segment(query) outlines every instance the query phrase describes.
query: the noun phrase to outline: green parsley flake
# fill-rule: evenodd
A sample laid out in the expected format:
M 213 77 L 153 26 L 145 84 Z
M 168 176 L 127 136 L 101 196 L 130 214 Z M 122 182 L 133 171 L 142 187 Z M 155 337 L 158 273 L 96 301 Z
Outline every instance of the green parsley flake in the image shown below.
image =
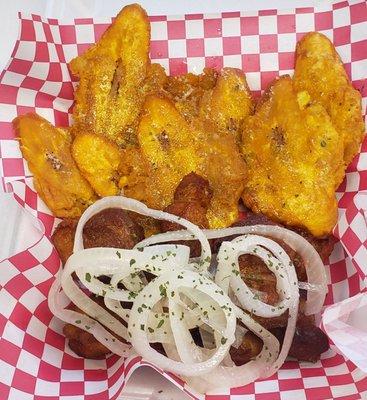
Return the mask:
M 164 320 L 162 319 L 161 319 L 158 324 L 157 327 L 158 328 L 159 328 L 164 324 Z
M 159 286 L 160 294 L 162 297 L 166 297 L 167 295 L 167 289 L 165 285 L 163 284 L 162 284 Z

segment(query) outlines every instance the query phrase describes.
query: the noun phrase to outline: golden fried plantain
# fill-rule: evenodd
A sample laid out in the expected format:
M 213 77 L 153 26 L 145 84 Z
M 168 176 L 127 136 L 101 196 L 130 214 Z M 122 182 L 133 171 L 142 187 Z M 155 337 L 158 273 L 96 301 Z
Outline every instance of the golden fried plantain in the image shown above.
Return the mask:
M 204 68 L 203 74 L 195 75 L 191 73 L 178 76 L 169 76 L 164 86 L 165 93 L 173 102 L 180 113 L 184 116 L 186 120 L 190 122 L 199 115 L 200 103 L 205 93 L 214 88 L 217 78 L 218 73 L 213 68 Z
M 72 73 L 80 78 L 79 84 L 75 93 L 74 122 L 73 132 L 86 132 L 104 135 L 121 146 L 129 144 L 129 132 L 140 112 L 142 103 L 144 99 L 142 88 L 146 77 L 149 64 L 150 26 L 146 13 L 139 5 L 133 4 L 123 8 L 113 23 L 102 36 L 100 40 L 83 54 L 69 62 Z
M 78 217 L 92 203 L 96 200 L 96 196 L 88 183 L 83 177 L 77 167 L 72 157 L 70 149 L 71 143 L 71 137 L 67 130 L 60 128 L 56 128 L 43 118 L 35 114 L 28 114 L 14 118 L 13 125 L 15 130 L 20 140 L 20 148 L 24 157 L 27 161 L 30 169 L 34 176 L 34 184 L 37 192 L 56 217 Z
M 75 160 L 84 177 L 87 179 L 98 195 L 103 196 L 116 195 L 119 191 L 118 182 L 121 174 L 119 168 L 122 158 L 122 154 L 126 158 L 126 152 L 129 152 L 137 142 L 136 134 L 138 118 L 134 124 L 129 126 L 125 131 L 125 143 L 132 145 L 126 150 L 120 149 L 116 144 L 104 137 L 91 133 L 81 133 L 76 136 L 72 145 L 72 153 Z M 163 67 L 158 64 L 152 64 L 148 66 L 146 78 L 141 89 L 144 96 L 152 93 L 159 92 L 163 86 L 167 78 L 165 73 Z M 124 160 L 125 166 L 127 160 Z M 132 162 L 137 160 L 129 160 Z
M 105 138 L 94 134 L 83 133 L 76 136 L 71 147 L 73 157 L 83 175 L 88 181 L 98 195 L 102 197 L 107 196 L 117 195 L 119 191 L 118 184 L 118 169 L 121 159 L 121 155 L 119 147 Z
M 310 102 L 307 92 L 295 93 L 290 77 L 284 76 L 274 82 L 257 105 L 255 115 L 248 118 L 242 133 L 242 151 L 247 166 L 248 176 L 242 198 L 245 204 L 255 212 L 263 213 L 271 219 L 292 226 L 304 227 L 315 236 L 322 236 L 330 233 L 337 220 L 337 204 L 334 192 L 344 173 L 342 139 L 334 128 L 326 111 L 320 104 Z
M 297 45 L 296 52 L 296 60 L 294 80 L 294 85 L 297 91 L 307 90 L 310 95 L 312 100 L 316 100 L 322 104 L 330 116 L 334 127 L 343 139 L 344 153 L 344 161 L 346 166 L 351 162 L 353 158 L 357 153 L 364 136 L 365 128 L 362 118 L 361 99 L 361 95 L 357 90 L 353 88 L 344 68 L 343 64 L 333 45 L 327 37 L 317 32 L 311 32 L 304 37 Z
M 245 173 L 243 160 L 237 149 L 233 136 L 226 133 L 219 133 L 208 124 L 201 124 L 190 125 L 178 111 L 170 100 L 157 96 L 149 96 L 146 100 L 138 131 L 138 138 L 142 153 L 151 170 L 146 179 L 147 194 L 146 199 L 147 205 L 153 208 L 162 209 L 168 206 L 173 200 L 174 190 L 185 175 L 194 172 L 208 180 L 213 191 L 213 196 L 207 214 L 210 228 L 228 226 L 238 218 L 238 202 L 244 186 Z
M 233 134 L 238 142 L 240 141 L 240 129 L 244 121 L 253 111 L 253 100 L 246 79 L 245 74 L 241 70 L 233 68 L 223 68 L 218 78 L 214 88 L 205 92 L 202 99 L 200 107 L 200 117 L 211 120 L 220 131 L 227 131 Z
M 121 162 L 119 167 L 120 179 L 118 184 L 120 188 L 125 196 L 134 198 L 147 204 L 147 197 L 150 189 L 146 185 L 148 176 L 151 174 L 151 170 L 149 162 L 144 157 L 140 148 L 130 147 L 122 150 Z
M 175 189 L 183 177 L 193 171 L 196 171 L 201 162 L 200 157 L 195 151 L 198 146 L 197 142 L 200 138 L 195 138 L 195 134 L 190 127 L 176 109 L 174 105 L 167 99 L 155 96 L 149 96 L 146 100 L 144 107 L 144 112 L 140 121 L 138 132 L 138 138 L 142 153 L 145 158 L 149 163 L 151 171 L 148 178 L 150 191 L 147 196 L 147 200 L 148 206 L 159 209 L 162 209 L 172 202 Z

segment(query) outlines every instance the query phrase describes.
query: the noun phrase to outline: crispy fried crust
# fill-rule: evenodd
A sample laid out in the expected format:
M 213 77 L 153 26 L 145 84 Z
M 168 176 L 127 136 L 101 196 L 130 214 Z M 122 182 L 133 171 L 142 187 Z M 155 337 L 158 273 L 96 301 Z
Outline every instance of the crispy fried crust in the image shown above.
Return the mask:
M 130 249 L 134 247 L 139 242 L 144 239 L 144 231 L 142 227 L 130 217 L 130 216 L 126 210 L 114 208 L 108 208 L 94 215 L 85 225 L 83 231 L 84 248 L 99 247 L 110 247 Z
M 81 172 L 99 196 L 103 197 L 117 195 L 119 191 L 117 183 L 119 178 L 118 171 L 121 159 L 121 155 L 120 150 L 117 145 L 103 137 L 87 133 L 83 133 L 76 136 L 72 144 L 72 155 Z
M 164 86 L 164 90 L 166 94 L 172 101 L 177 109 L 189 123 L 199 116 L 200 104 L 204 95 L 213 89 L 216 83 L 218 74 L 213 68 L 204 68 L 203 74 L 195 75 L 191 73 L 178 76 L 169 76 Z
M 203 96 L 200 106 L 200 117 L 212 121 L 219 130 L 232 133 L 238 142 L 240 141 L 241 128 L 244 121 L 253 111 L 253 100 L 243 71 L 235 68 L 223 68 L 218 78 L 215 86 L 212 90 L 208 90 Z
M 322 105 L 307 102 L 307 92 L 295 94 L 291 79 L 285 75 L 273 83 L 261 103 L 257 106 L 255 115 L 248 118 L 242 133 L 242 151 L 248 170 L 248 176 L 242 198 L 247 206 L 257 213 L 263 213 L 271 219 L 292 226 L 303 227 L 315 236 L 322 236 L 330 233 L 336 222 L 337 216 L 337 204 L 335 196 L 335 190 L 344 173 L 343 153 L 341 139 Z
M 56 217 L 78 217 L 92 202 L 96 200 L 96 196 L 88 183 L 83 177 L 77 167 L 71 155 L 70 149 L 71 143 L 71 138 L 67 130 L 60 128 L 55 128 L 47 121 L 41 117 L 35 114 L 28 114 L 14 118 L 13 125 L 15 130 L 20 140 L 20 148 L 24 158 L 28 161 L 29 168 L 34 175 L 34 185 L 39 195 L 51 210 Z
M 149 190 L 147 197 L 147 205 L 153 208 L 163 209 L 172 203 L 174 190 L 183 177 L 191 172 L 195 172 L 199 175 L 208 180 L 213 191 L 213 197 L 207 215 L 210 227 L 215 228 L 228 226 L 238 218 L 238 201 L 244 185 L 245 170 L 243 161 L 237 149 L 233 136 L 228 134 L 215 132 L 206 126 L 193 126 L 188 123 L 169 100 L 159 96 L 149 96 L 146 101 L 138 132 L 139 142 L 143 156 L 149 165 L 151 172 L 147 178 L 147 186 Z
M 316 100 L 322 104 L 330 116 L 334 127 L 341 136 L 343 141 L 345 166 L 349 164 L 358 151 L 360 145 L 364 136 L 365 128 L 362 118 L 361 99 L 361 95 L 357 90 L 353 88 L 345 70 L 342 62 L 336 51 L 334 46 L 328 38 L 322 34 L 315 32 L 310 32 L 297 44 L 296 51 L 296 60 L 294 80 L 294 85 L 297 91 L 307 90 L 310 95 L 312 100 Z
M 209 223 L 206 214 L 212 198 L 213 194 L 208 181 L 195 173 L 190 173 L 183 178 L 175 190 L 173 203 L 166 207 L 164 211 L 168 212 L 186 219 L 200 227 L 201 229 L 205 229 L 209 227 Z M 191 257 L 199 257 L 201 252 L 201 243 L 197 241 L 193 241 L 175 242 L 178 244 L 189 245 Z M 173 231 L 182 229 L 181 225 L 171 222 L 170 221 L 160 221 L 161 232 Z
M 121 162 L 119 168 L 120 179 L 118 185 L 125 196 L 134 198 L 147 204 L 147 199 L 150 191 L 147 185 L 147 181 L 148 177 L 151 173 L 150 164 L 145 158 L 140 148 L 132 147 L 121 150 Z
M 144 238 L 144 230 L 130 215 L 126 210 L 110 208 L 102 211 L 93 216 L 85 225 L 83 231 L 84 248 L 99 247 L 110 247 L 131 249 L 136 244 Z M 65 335 L 69 340 L 69 346 L 78 355 L 86 358 L 97 359 L 103 358 L 110 352 L 104 345 L 100 343 L 89 333 L 71 324 L 65 324 L 63 331 Z M 58 252 L 63 265 L 72 253 L 73 244 L 77 221 L 73 220 L 60 222 L 52 236 L 52 240 Z M 92 297 L 100 306 L 105 308 L 103 298 L 99 297 Z M 82 312 L 73 304 L 72 309 Z M 109 278 L 105 277 L 108 283 Z
M 58 253 L 62 263 L 64 265 L 69 257 L 73 254 L 73 246 L 75 234 L 76 229 L 78 220 L 76 219 L 65 219 L 58 225 L 52 235 L 51 240 L 55 247 Z
M 244 364 L 250 361 L 258 355 L 261 351 L 263 346 L 263 342 L 254 334 L 250 330 L 245 334 L 242 342 L 238 348 L 232 346 L 229 351 L 231 358 L 235 365 L 239 366 Z
M 213 194 L 208 181 L 205 179 L 194 173 L 190 173 L 183 178 L 177 187 L 174 194 L 174 201 L 169 206 L 165 208 L 165 211 L 184 218 L 197 225 L 202 229 L 208 228 L 209 224 L 206 215 Z M 182 229 L 182 227 L 178 224 L 167 221 L 161 221 L 161 227 L 163 232 Z
M 77 327 L 71 324 L 65 324 L 63 330 L 64 335 L 69 339 L 69 345 L 72 351 L 74 351 L 78 356 L 90 359 L 102 359 L 111 352 L 110 350 L 98 341 L 92 334 Z M 92 298 L 98 305 L 102 307 L 108 311 L 105 305 L 102 297 L 93 296 Z M 71 309 L 80 313 L 86 314 L 76 306 L 73 303 L 70 308 Z M 120 341 L 125 342 L 122 338 L 115 335 Z
M 289 352 L 289 356 L 297 359 L 301 361 L 315 362 L 319 360 L 321 354 L 329 349 L 329 341 L 327 335 L 319 328 L 313 325 L 297 326 Z M 282 343 L 285 333 L 285 328 L 278 328 L 271 331 Z
M 73 73 L 80 78 L 79 84 L 75 93 L 74 122 L 74 132 L 90 132 L 105 136 L 119 144 L 128 145 L 129 132 L 140 112 L 144 97 L 142 91 L 143 84 L 146 77 L 149 64 L 150 26 L 146 13 L 137 3 L 123 8 L 117 16 L 113 23 L 102 36 L 100 40 L 82 55 L 72 60 L 70 66 Z
M 135 219 L 136 214 L 121 209 L 109 208 L 98 213 L 91 217 L 84 227 L 83 232 L 84 248 L 99 247 L 110 247 L 131 249 L 140 241 L 144 239 L 144 230 L 140 223 L 141 219 Z M 75 233 L 78 221 L 77 219 L 65 219 L 57 226 L 51 238 L 63 264 L 65 263 L 72 253 Z

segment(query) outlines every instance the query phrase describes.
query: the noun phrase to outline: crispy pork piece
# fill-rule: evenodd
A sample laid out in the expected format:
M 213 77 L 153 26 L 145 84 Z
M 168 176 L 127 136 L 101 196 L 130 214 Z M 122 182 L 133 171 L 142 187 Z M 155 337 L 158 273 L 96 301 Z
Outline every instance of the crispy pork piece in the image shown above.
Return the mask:
M 144 238 L 144 229 L 124 210 L 111 208 L 102 211 L 92 217 L 85 225 L 83 231 L 83 239 L 85 248 L 100 247 L 110 247 L 131 249 L 140 241 Z M 69 340 L 70 348 L 78 355 L 86 358 L 99 359 L 103 358 L 110 352 L 104 345 L 100 343 L 89 333 L 71 324 L 66 324 L 63 331 L 65 335 Z M 72 253 L 73 242 L 76 226 L 76 221 L 62 221 L 53 234 L 52 240 L 59 254 L 63 264 Z M 98 297 L 93 299 L 104 308 L 104 303 L 102 298 Z M 109 277 L 101 277 L 101 280 L 108 284 Z M 73 309 L 81 312 L 74 304 Z
M 172 203 L 175 189 L 183 177 L 189 173 L 194 172 L 208 180 L 213 191 L 213 196 L 207 214 L 210 228 L 217 228 L 229 225 L 238 218 L 238 200 L 244 186 L 245 170 L 243 161 L 236 147 L 235 141 L 232 135 L 212 131 L 203 126 L 199 127 L 190 125 L 179 113 L 172 102 L 165 98 L 156 96 L 149 96 L 146 101 L 138 132 L 139 142 L 143 156 L 148 164 L 151 172 L 147 178 L 146 187 L 150 189 L 147 195 L 147 205 L 152 208 L 163 209 Z
M 353 158 L 357 153 L 364 136 L 365 128 L 362 116 L 361 95 L 358 90 L 354 89 L 347 74 L 343 64 L 332 43 L 327 37 L 320 33 L 316 32 L 310 32 L 297 44 L 294 80 L 294 85 L 297 91 L 307 91 L 312 99 L 322 104 L 330 116 L 334 127 L 341 137 L 344 150 L 344 161 L 346 166 L 351 162 Z
M 134 221 L 125 210 L 113 208 L 109 208 L 98 213 L 91 218 L 85 225 L 83 231 L 83 239 L 85 248 L 98 247 L 112 247 L 126 249 L 131 249 L 144 238 L 144 229 Z
M 85 209 L 97 199 L 91 187 L 81 174 L 71 154 L 71 137 L 68 131 L 62 128 L 56 128 L 43 118 L 32 113 L 14 118 L 13 125 L 20 141 L 20 148 L 25 159 L 27 160 L 29 168 L 34 176 L 34 185 L 38 193 L 42 199 L 48 206 L 55 216 L 62 218 L 72 218 L 80 216 Z
M 83 133 L 76 136 L 72 144 L 72 155 L 82 174 L 88 181 L 98 195 L 102 197 L 117 195 L 119 191 L 118 184 L 119 177 L 118 170 L 120 164 L 121 156 L 120 150 L 116 144 L 103 137 L 90 133 Z
M 317 238 L 304 230 L 296 228 L 291 228 L 297 233 L 305 238 L 316 250 L 325 264 L 328 260 L 334 246 L 335 240 L 332 235 L 328 235 L 322 238 Z M 305 282 L 307 279 L 306 267 L 301 257 L 292 249 L 283 242 L 278 240 L 273 239 L 283 247 L 294 264 L 299 282 L 300 281 Z M 263 225 L 276 225 L 283 226 L 280 224 L 272 221 L 264 215 L 260 214 L 253 214 L 250 210 L 246 210 L 245 218 L 233 224 L 234 227 L 243 226 L 248 226 L 260 224 Z M 253 256 L 247 256 L 243 255 L 239 258 L 242 260 L 242 267 L 244 271 L 248 268 L 250 269 L 248 278 L 244 274 L 244 278 L 249 280 L 249 283 L 255 283 L 251 281 L 250 277 L 255 277 L 254 270 L 251 266 L 253 261 L 255 266 L 262 262 L 261 271 L 265 266 L 261 260 Z M 212 250 L 215 254 L 217 252 L 222 242 L 231 240 L 235 238 L 235 236 L 215 239 L 212 243 Z M 265 271 L 268 278 L 272 276 L 269 270 Z M 247 261 L 248 267 L 245 266 Z M 260 282 L 261 280 L 261 276 L 259 276 Z
M 77 219 L 64 219 L 56 228 L 52 235 L 51 240 L 57 251 L 61 260 L 63 266 L 67 260 L 71 256 L 73 252 L 73 248 L 75 233 L 78 221 Z
M 97 43 L 89 48 L 84 54 L 72 60 L 70 66 L 72 73 L 80 78 L 79 84 L 75 93 L 74 122 L 73 130 L 75 133 L 84 132 L 93 133 L 104 136 L 120 145 L 125 146 L 129 144 L 129 132 L 136 123 L 144 98 L 143 88 L 149 64 L 150 26 L 146 12 L 137 4 L 124 6 L 112 24 Z
M 69 341 L 69 345 L 72 351 L 74 351 L 78 356 L 90 359 L 102 359 L 106 357 L 106 355 L 110 354 L 110 350 L 98 341 L 92 334 L 77 327 L 71 324 L 65 324 L 63 331 L 64 334 Z M 102 307 L 107 310 L 102 297 L 93 296 L 92 298 L 96 303 Z M 73 303 L 69 308 L 80 313 L 86 314 L 76 306 Z M 114 334 L 119 341 L 125 342 L 123 339 Z
M 250 331 L 248 331 L 245 335 L 242 342 L 238 348 L 230 347 L 229 353 L 232 360 L 236 366 L 242 365 L 250 361 L 256 357 L 262 350 L 263 344 L 262 340 Z
M 329 340 L 325 333 L 319 328 L 312 324 L 302 325 L 297 322 L 297 325 L 292 343 L 289 351 L 288 356 L 293 357 L 300 361 L 317 362 L 320 358 L 321 354 L 329 349 Z M 230 354 L 235 365 L 239 366 L 245 364 L 255 358 L 262 351 L 263 342 L 255 335 L 250 332 L 247 332 L 241 344 L 238 348 L 230 347 Z M 285 332 L 285 327 L 278 327 L 270 330 L 278 339 L 282 344 Z
M 190 173 L 183 178 L 175 190 L 173 203 L 163 210 L 184 218 L 204 229 L 208 228 L 209 225 L 206 214 L 213 194 L 208 181 L 195 173 Z M 176 242 L 176 243 L 190 246 L 190 257 L 198 257 L 201 252 L 201 244 L 197 241 Z M 163 220 L 159 222 L 162 232 L 179 230 L 183 228 L 178 224 Z
M 163 210 L 184 218 L 204 229 L 208 228 L 209 224 L 206 215 L 213 194 L 208 181 L 200 176 L 192 172 L 184 177 L 183 178 L 175 190 L 173 203 L 172 203 Z M 161 228 L 163 232 L 168 231 L 178 230 L 182 229 L 182 226 L 168 221 L 161 221 Z
M 330 349 L 330 347 L 328 338 L 324 332 L 319 328 L 313 325 L 298 326 L 297 325 L 292 343 L 289 352 L 289 356 L 297 359 L 300 361 L 317 362 L 320 358 L 321 354 Z M 285 328 L 279 328 L 272 330 L 272 333 L 282 342 L 284 338 Z
M 288 319 L 288 310 L 286 312 L 279 316 L 271 318 L 266 318 L 252 315 L 252 317 L 263 326 L 268 330 L 273 329 L 286 327 Z M 299 307 L 297 321 L 297 326 L 307 326 L 315 324 L 315 319 L 313 315 L 307 316 L 304 314 L 305 304 L 305 297 L 300 297 Z
M 131 249 L 140 241 L 144 239 L 144 229 L 130 213 L 121 209 L 110 208 L 102 211 L 93 216 L 85 225 L 83 231 L 83 240 L 85 248 L 98 247 L 111 247 Z M 64 264 L 73 252 L 73 247 L 74 239 L 77 223 L 77 219 L 68 219 L 62 221 L 56 228 L 51 238 L 63 264 Z
M 312 103 L 307 92 L 296 93 L 293 88 L 292 80 L 287 75 L 275 80 L 256 107 L 255 115 L 247 118 L 242 134 L 242 152 L 247 166 L 248 176 L 242 197 L 245 205 L 255 212 L 264 214 L 273 220 L 292 226 L 304 228 L 318 238 L 330 233 L 337 221 L 337 202 L 335 196 L 335 190 L 344 173 L 343 148 L 340 136 L 333 126 L 329 116 L 320 104 Z
M 223 68 L 219 75 L 214 88 L 205 92 L 200 105 L 200 118 L 211 121 L 220 131 L 228 132 L 234 135 L 238 143 L 240 142 L 241 130 L 243 124 L 245 120 L 253 111 L 254 106 L 251 94 L 243 71 L 235 68 Z

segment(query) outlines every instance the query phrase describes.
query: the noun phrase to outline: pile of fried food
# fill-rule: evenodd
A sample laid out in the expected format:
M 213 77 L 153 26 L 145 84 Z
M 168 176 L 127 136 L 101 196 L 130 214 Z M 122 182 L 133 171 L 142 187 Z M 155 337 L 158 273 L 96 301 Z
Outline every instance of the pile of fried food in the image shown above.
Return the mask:
M 217 277 L 221 269 L 220 258 L 224 243 L 243 240 L 241 234 L 259 233 L 263 238 L 237 255 L 235 270 L 259 305 L 249 310 L 243 297 L 234 307 L 244 306 L 238 344 L 227 343 L 226 365 L 244 366 L 259 359 L 267 341 L 242 321 L 248 317 L 281 342 L 288 343 L 289 355 L 301 360 L 314 361 L 328 348 L 328 340 L 315 323 L 311 305 L 312 291 L 323 293 L 325 284 L 319 276 L 318 286 L 311 287 L 309 270 L 313 269 L 303 250 L 309 242 L 326 261 L 332 249 L 331 232 L 338 218 L 335 191 L 343 179 L 346 168 L 358 151 L 364 135 L 360 94 L 352 86 L 334 46 L 324 35 L 315 32 L 309 33 L 297 44 L 294 77 L 282 76 L 275 80 L 257 102 L 253 99 L 242 70 L 226 67 L 219 71 L 207 68 L 199 75 L 167 76 L 163 68 L 149 60 L 150 27 L 146 12 L 137 4 L 124 7 L 97 43 L 69 63 L 71 71 L 80 80 L 76 90 L 71 128 L 57 128 L 36 114 L 19 115 L 13 122 L 20 141 L 20 148 L 34 176 L 34 185 L 40 196 L 56 216 L 64 219 L 57 228 L 52 238 L 64 265 L 70 264 L 79 243 L 82 252 L 92 248 L 132 249 L 155 235 L 173 231 L 166 241 L 191 249 L 187 259 L 195 260 L 203 255 L 205 245 L 198 238 L 204 231 L 211 255 L 218 252 L 215 282 L 221 287 Z M 291 340 L 287 339 L 292 310 L 290 304 L 274 317 L 269 317 L 267 310 L 285 301 L 280 292 L 282 279 L 254 249 L 268 249 L 268 257 L 276 257 L 274 243 L 278 243 L 294 268 L 301 289 Z M 93 294 L 89 299 L 102 312 L 106 312 L 105 325 L 109 334 L 126 342 L 122 327 L 119 334 L 108 324 L 112 301 L 132 316 L 135 305 L 134 299 L 105 294 L 113 287 L 114 273 L 93 272 L 79 279 Z M 100 334 L 80 327 L 71 316 L 64 330 L 72 350 L 84 357 L 101 358 L 115 349 L 98 339 Z M 179 219 L 159 221 L 152 210 L 147 214 L 136 212 L 134 207 L 107 206 L 81 223 L 88 211 L 109 196 L 134 199 L 154 210 L 163 210 Z M 182 363 L 195 363 L 190 357 L 178 348 L 173 351 L 163 339 L 151 340 L 151 347 L 156 353 Z M 207 335 L 191 317 L 191 341 L 208 353 L 212 352 L 203 343 Z M 198 227 L 195 240 L 177 234 L 181 220 L 190 221 Z M 140 280 L 149 286 L 159 274 L 139 270 Z M 74 304 L 70 312 L 92 315 L 90 302 L 81 309 Z M 125 290 L 136 283 L 124 279 L 114 289 Z M 302 245 L 293 245 L 284 238 L 295 234 Z M 239 202 L 243 202 L 246 217 L 239 222 Z M 233 294 L 236 276 L 222 296 Z M 188 376 L 187 369 L 173 367 L 169 370 Z M 236 230 L 217 235 L 212 233 L 231 226 Z M 116 312 L 119 323 L 126 328 L 123 315 Z M 158 314 L 166 314 L 168 306 L 165 302 Z M 280 238 L 276 235 L 277 229 L 288 231 Z M 146 349 L 139 352 L 150 359 Z M 158 365 L 161 359 L 152 357 Z M 266 240 L 273 242 L 268 248 Z

